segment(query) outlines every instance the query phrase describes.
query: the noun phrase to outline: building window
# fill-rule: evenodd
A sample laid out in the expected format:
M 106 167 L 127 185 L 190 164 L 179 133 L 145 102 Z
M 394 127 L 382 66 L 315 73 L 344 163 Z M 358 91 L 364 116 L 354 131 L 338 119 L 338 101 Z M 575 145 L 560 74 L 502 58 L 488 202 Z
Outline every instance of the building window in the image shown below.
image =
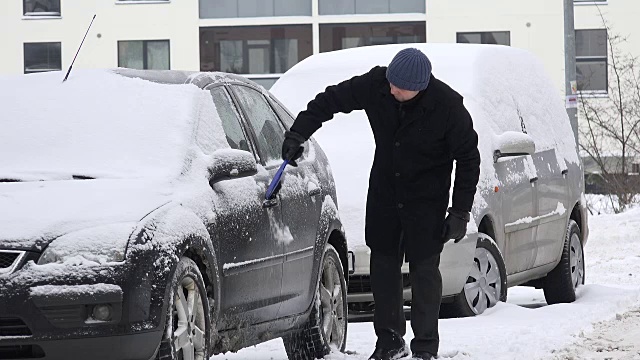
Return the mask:
M 378 14 L 401 13 L 426 13 L 426 0 L 319 0 L 319 15 L 326 15 L 364 14 Z
M 201 19 L 216 18 L 260 17 L 285 16 L 311 16 L 312 9 L 311 0 L 199 0 L 199 13 Z
M 133 69 L 170 70 L 170 44 L 169 40 L 141 40 L 139 41 L 118 41 L 118 66 Z
M 303 59 L 312 54 L 312 30 L 311 25 L 293 25 L 291 26 L 261 26 L 233 27 L 213 27 L 200 29 L 200 41 L 201 71 L 219 71 L 242 74 L 270 74 L 283 73 Z
M 23 14 L 26 16 L 61 16 L 60 0 L 23 0 Z
M 510 46 L 510 31 L 502 31 L 500 32 L 461 32 L 457 33 L 457 43 L 487 44 L 491 44 L 502 45 Z
M 426 42 L 426 22 L 408 22 L 406 23 L 380 23 L 358 24 L 328 24 L 320 25 L 320 51 L 324 52 L 357 47 L 373 45 L 407 43 L 422 43 Z
M 61 70 L 61 42 L 55 43 L 24 43 L 24 72 L 25 74 L 50 71 L 57 71 Z
M 608 89 L 608 72 L 607 67 L 608 63 L 607 56 L 608 52 L 607 45 L 607 34 L 606 29 L 595 29 L 593 30 L 576 30 L 576 73 L 578 90 L 585 92 L 606 93 Z

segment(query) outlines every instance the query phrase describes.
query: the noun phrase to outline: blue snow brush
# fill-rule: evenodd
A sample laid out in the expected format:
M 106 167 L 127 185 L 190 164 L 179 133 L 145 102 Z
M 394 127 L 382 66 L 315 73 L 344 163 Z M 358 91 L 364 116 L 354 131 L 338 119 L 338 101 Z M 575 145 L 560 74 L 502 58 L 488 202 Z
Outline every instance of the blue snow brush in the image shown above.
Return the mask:
M 281 177 L 285 168 L 289 162 L 289 160 L 284 160 L 283 164 L 280 167 L 277 171 L 269 186 L 265 195 L 265 200 L 270 200 L 281 179 Z

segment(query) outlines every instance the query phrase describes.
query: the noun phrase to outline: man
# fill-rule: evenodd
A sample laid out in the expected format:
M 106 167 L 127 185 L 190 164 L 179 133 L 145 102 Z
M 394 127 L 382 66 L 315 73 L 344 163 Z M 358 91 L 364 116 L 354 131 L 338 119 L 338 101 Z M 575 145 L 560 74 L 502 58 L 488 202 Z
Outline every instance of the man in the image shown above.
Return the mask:
M 463 104 L 463 97 L 431 74 L 431 63 L 425 54 L 414 48 L 407 48 L 399 52 L 387 67 L 375 67 L 367 73 L 329 87 L 309 102 L 306 111 L 300 112 L 290 130 L 286 132 L 282 150 L 283 159 L 296 160 L 300 155 L 300 147 L 325 121 L 330 120 L 336 112 L 349 113 L 354 110 L 365 110 L 375 138 L 376 148 L 370 176 L 366 210 L 365 239 L 371 250 L 370 267 L 371 282 L 375 305 L 374 326 L 377 337 L 376 349 L 369 359 L 380 360 L 396 359 L 410 355 L 402 338 L 407 330 L 404 317 L 401 267 L 404 258 L 409 262 L 412 291 L 411 321 L 414 337 L 410 344 L 414 359 L 431 359 L 437 356 L 439 343 L 438 320 L 442 291 L 442 281 L 438 266 L 444 243 L 450 239 L 458 241 L 465 236 L 480 170 L 480 160 L 477 144 L 478 139 L 469 114 Z M 453 194 L 452 207 L 448 209 L 453 161 L 456 160 L 456 175 Z M 346 152 L 351 144 L 344 144 Z

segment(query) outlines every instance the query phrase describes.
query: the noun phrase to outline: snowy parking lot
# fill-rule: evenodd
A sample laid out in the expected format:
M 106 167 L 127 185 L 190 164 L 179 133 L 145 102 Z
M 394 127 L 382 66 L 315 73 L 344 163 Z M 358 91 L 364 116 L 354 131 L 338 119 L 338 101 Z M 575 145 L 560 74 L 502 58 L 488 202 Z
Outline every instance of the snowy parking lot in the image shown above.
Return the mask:
M 542 290 L 523 287 L 509 288 L 507 303 L 503 303 L 474 318 L 440 320 L 441 345 L 438 357 L 450 359 L 640 359 L 640 242 L 637 237 L 640 230 L 640 207 L 617 215 L 597 215 L 590 218 L 590 238 L 585 248 L 586 266 L 586 285 L 579 288 L 577 302 L 570 304 L 546 305 Z M 348 330 L 347 354 L 333 353 L 327 357 L 331 360 L 366 360 L 375 347 L 375 336 L 371 322 L 351 323 Z M 287 359 L 281 340 L 277 339 L 236 353 L 214 356 L 211 360 L 250 360 Z M 408 342 L 412 337 L 409 323 L 405 338 Z

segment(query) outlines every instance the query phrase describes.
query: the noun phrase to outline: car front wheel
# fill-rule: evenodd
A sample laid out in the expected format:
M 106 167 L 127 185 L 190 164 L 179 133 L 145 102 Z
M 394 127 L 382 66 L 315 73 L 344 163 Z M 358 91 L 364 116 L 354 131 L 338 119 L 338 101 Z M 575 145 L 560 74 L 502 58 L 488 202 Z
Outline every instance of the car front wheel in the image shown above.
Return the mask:
M 187 257 L 182 257 L 178 264 L 170 284 L 172 297 L 170 297 L 164 335 L 157 354 L 157 360 L 175 360 L 179 359 L 190 360 L 203 360 L 208 359 L 208 343 L 210 325 L 208 312 L 209 306 L 202 275 L 195 262 Z
M 347 304 L 347 290 L 344 272 L 338 253 L 333 246 L 326 244 L 320 271 L 320 277 L 309 317 L 306 323 L 297 331 L 282 338 L 289 360 L 308 360 L 321 359 L 332 350 L 344 352 L 346 346 L 348 309 Z
M 485 310 L 494 306 L 500 301 L 506 301 L 507 293 L 506 270 L 503 258 L 493 239 L 488 235 L 483 233 L 479 233 L 474 258 L 474 263 L 468 276 L 467 281 L 462 290 L 454 299 L 453 303 L 442 304 L 441 312 L 444 317 L 467 317 L 482 314 Z

